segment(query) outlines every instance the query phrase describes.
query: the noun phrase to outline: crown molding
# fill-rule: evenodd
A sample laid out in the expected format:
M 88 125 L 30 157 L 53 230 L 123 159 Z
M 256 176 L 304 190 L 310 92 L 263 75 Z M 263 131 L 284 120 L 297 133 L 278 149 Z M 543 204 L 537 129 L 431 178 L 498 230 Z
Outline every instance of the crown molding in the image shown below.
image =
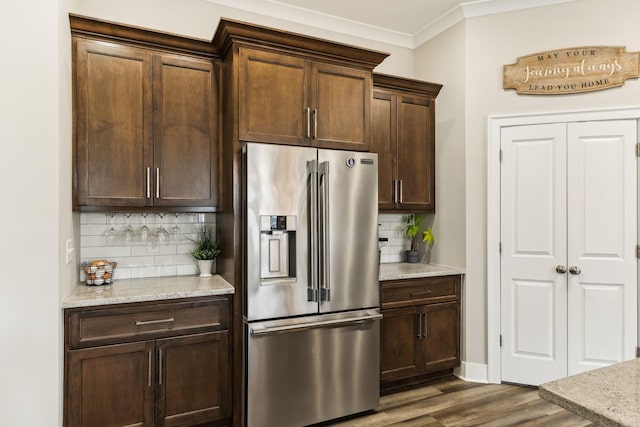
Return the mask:
M 466 19 L 476 17 L 571 2 L 577 0 L 476 0 L 464 2 L 428 23 L 414 34 L 404 33 L 383 28 L 307 9 L 294 6 L 274 0 L 205 0 L 212 3 L 246 12 L 253 13 L 296 24 L 323 30 L 410 49 L 414 49 L 451 27 Z M 296 32 L 296 27 L 291 29 Z

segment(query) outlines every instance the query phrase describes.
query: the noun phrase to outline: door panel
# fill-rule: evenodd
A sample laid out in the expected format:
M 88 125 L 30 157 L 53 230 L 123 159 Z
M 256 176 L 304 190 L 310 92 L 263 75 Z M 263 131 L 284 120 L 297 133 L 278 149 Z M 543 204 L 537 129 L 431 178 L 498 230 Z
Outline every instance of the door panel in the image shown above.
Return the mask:
M 636 120 L 618 121 L 574 123 L 568 124 L 568 143 L 569 151 L 567 172 L 569 189 L 568 196 L 568 265 L 578 267 L 581 273 L 568 275 L 569 305 L 569 375 L 574 374 L 635 357 L 637 305 L 637 262 L 635 253 L 637 218 L 637 191 L 635 146 L 636 138 Z
M 308 290 L 311 285 L 310 278 L 310 239 L 311 235 L 309 210 L 310 198 L 310 166 L 312 161 L 316 162 L 317 150 L 309 147 L 291 147 L 268 144 L 251 144 L 247 144 L 245 172 L 247 211 L 246 224 L 247 234 L 246 240 L 247 250 L 247 316 L 249 320 L 266 319 L 316 313 L 318 309 L 318 303 L 309 300 Z M 262 268 L 262 258 L 266 257 L 266 265 L 269 266 L 269 254 L 262 245 L 263 240 L 268 242 L 269 236 L 268 232 L 261 232 L 261 216 L 291 216 L 295 227 L 295 238 L 288 236 L 284 239 L 290 243 L 289 248 L 296 251 L 289 258 L 289 271 L 286 276 L 280 275 L 274 277 Z M 278 234 L 272 236 L 277 239 Z
M 216 80 L 213 65 L 210 61 L 204 61 L 164 55 L 154 57 L 154 96 L 155 110 L 154 165 L 158 172 L 153 175 L 161 180 L 155 184 L 159 197 L 153 202 L 157 206 L 217 206 L 217 165 L 219 160 L 217 138 L 215 106 L 217 98 Z
M 155 369 L 153 356 L 154 341 L 139 342 L 70 351 L 68 356 L 69 372 L 73 373 L 68 380 L 68 426 L 114 426 L 153 426 L 154 379 L 152 375 Z
M 329 288 L 329 300 L 321 301 L 320 312 L 327 312 L 375 307 L 379 306 L 378 244 L 377 239 L 378 222 L 377 207 L 377 154 L 331 150 L 318 150 L 319 179 L 320 241 L 329 245 L 326 252 L 323 244 L 319 250 L 320 254 L 325 252 L 326 262 L 320 261 L 321 285 Z M 325 200 L 328 216 L 321 214 Z M 325 272 L 329 283 L 322 284 Z M 353 166 L 348 165 L 349 159 L 353 159 Z
M 229 363 L 227 359 L 228 349 L 228 332 L 211 333 L 169 338 L 157 340 L 157 348 L 159 364 L 158 377 L 157 419 L 158 425 L 169 426 L 195 425 L 228 417 L 230 404 L 230 386 Z
M 146 197 L 146 168 L 152 165 L 152 157 L 153 117 L 151 85 L 152 62 L 150 53 L 141 50 L 117 48 L 91 42 L 78 42 L 77 47 L 77 123 L 77 166 L 79 175 L 77 193 L 78 204 L 100 206 L 143 206 L 152 202 Z
M 309 65 L 307 61 L 295 57 L 264 51 L 240 47 L 239 76 L 239 139 L 247 141 L 308 145 L 307 133 L 308 119 L 305 113 L 309 100 L 308 92 L 309 82 Z
M 413 376 L 419 372 L 420 364 L 420 342 L 418 319 L 418 306 L 411 306 L 402 308 L 384 310 L 381 325 L 381 337 L 382 347 L 380 364 L 381 380 L 386 381 Z
M 501 292 L 502 310 L 502 380 L 510 382 L 536 384 L 566 375 L 566 294 L 565 275 L 556 272 L 556 266 L 566 264 L 566 175 L 564 171 L 566 162 L 566 134 L 564 125 L 535 125 L 504 129 L 502 136 L 503 161 L 501 178 L 502 196 L 501 214 L 502 218 L 502 288 Z
M 372 142 L 371 151 L 378 154 L 378 197 L 379 209 L 391 209 L 395 208 L 394 191 L 395 178 L 397 174 L 397 134 L 396 130 L 397 112 L 397 106 L 396 96 L 386 92 L 376 91 L 372 101 Z
M 435 207 L 435 144 L 430 144 L 432 129 L 432 118 L 433 110 L 427 97 L 400 96 L 398 100 L 398 149 L 398 164 L 397 168 L 398 178 L 400 182 L 399 197 L 400 208 L 416 211 L 433 211 Z
M 313 63 L 312 70 L 311 106 L 315 111 L 314 124 L 315 130 L 312 132 L 314 136 L 313 145 L 322 148 L 350 149 L 362 151 L 368 151 L 371 145 L 370 134 L 370 112 L 372 86 L 371 73 L 361 70 L 327 64 Z

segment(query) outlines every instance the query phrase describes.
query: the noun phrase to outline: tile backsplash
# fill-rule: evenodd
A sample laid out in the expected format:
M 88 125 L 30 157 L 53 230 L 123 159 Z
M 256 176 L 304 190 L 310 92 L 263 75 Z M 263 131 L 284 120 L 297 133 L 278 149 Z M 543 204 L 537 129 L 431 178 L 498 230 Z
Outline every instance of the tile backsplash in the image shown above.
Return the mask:
M 185 275 L 198 274 L 197 263 L 190 253 L 194 246 L 193 240 L 196 236 L 197 230 L 205 225 L 211 227 L 216 235 L 216 221 L 215 214 L 180 213 L 176 216 L 173 212 L 165 214 L 151 213 L 146 214 L 138 213 L 80 213 L 80 262 L 104 259 L 118 262 L 114 275 L 114 280 L 132 278 Z M 161 224 L 168 233 L 168 238 L 163 241 L 157 238 L 156 231 Z M 140 229 L 145 223 L 149 229 L 149 236 L 145 242 L 141 236 Z M 128 223 L 132 230 L 131 238 L 127 240 L 125 230 Z M 80 268 L 80 281 L 85 280 L 84 274 Z M 115 231 L 113 236 L 108 233 L 112 227 Z M 175 229 L 176 224 L 180 229 Z
M 194 239 L 197 229 L 205 225 L 211 227 L 216 234 L 216 214 L 179 213 L 177 217 L 172 213 L 166 213 L 162 219 L 158 213 L 150 213 L 146 215 L 139 213 L 126 214 L 122 213 L 99 213 L 80 213 L 80 252 L 81 262 L 105 259 L 118 262 L 114 277 L 115 280 L 133 278 L 198 274 L 197 263 L 190 254 L 194 246 L 190 239 Z M 388 244 L 381 249 L 381 263 L 402 262 L 406 261 L 404 251 L 408 249 L 408 242 L 403 233 L 402 214 L 380 214 L 378 219 L 379 225 L 379 237 L 389 238 Z M 169 239 L 163 243 L 151 238 L 142 242 L 139 231 L 143 224 L 147 225 L 152 236 L 160 224 L 169 232 Z M 126 240 L 123 231 L 129 223 L 134 231 L 131 240 Z M 180 239 L 176 239 L 176 235 L 171 235 L 172 228 L 177 224 L 181 232 Z M 107 233 L 112 228 L 118 233 L 113 238 Z M 86 280 L 83 272 L 80 268 L 80 281 Z
M 378 223 L 380 224 L 379 229 L 379 237 L 385 237 L 389 239 L 388 244 L 382 248 L 380 261 L 381 263 L 402 262 L 406 262 L 405 251 L 409 249 L 409 242 L 403 233 L 404 224 L 401 219 L 407 214 L 379 214 Z M 427 217 L 423 223 L 426 226 L 432 222 L 432 215 Z

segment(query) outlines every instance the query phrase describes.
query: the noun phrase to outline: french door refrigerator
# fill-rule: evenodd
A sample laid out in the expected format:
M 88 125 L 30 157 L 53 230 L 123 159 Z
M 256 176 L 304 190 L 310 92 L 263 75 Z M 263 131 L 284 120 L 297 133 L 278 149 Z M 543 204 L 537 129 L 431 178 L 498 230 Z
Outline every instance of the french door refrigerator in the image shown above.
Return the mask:
M 303 426 L 376 408 L 379 400 L 379 330 L 380 326 L 377 241 L 377 154 L 264 144 L 247 143 L 243 152 L 243 178 L 246 201 L 245 268 L 245 374 L 246 425 L 250 427 L 275 426 Z

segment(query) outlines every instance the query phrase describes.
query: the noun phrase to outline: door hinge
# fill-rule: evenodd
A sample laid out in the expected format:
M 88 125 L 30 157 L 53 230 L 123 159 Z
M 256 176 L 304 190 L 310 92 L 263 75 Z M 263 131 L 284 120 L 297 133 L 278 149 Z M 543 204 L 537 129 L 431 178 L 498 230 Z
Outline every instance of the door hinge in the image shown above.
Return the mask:
M 637 245 L 636 248 L 636 258 L 640 259 L 640 245 Z
M 501 347 L 503 346 L 503 339 L 501 334 L 499 337 L 500 348 Z
M 503 152 L 501 148 L 499 151 L 499 161 L 502 162 L 503 158 Z
M 499 252 L 501 255 L 502 251 L 502 244 L 503 243 L 499 242 Z
M 640 143 L 637 143 L 636 146 L 636 156 L 639 157 L 640 157 Z

